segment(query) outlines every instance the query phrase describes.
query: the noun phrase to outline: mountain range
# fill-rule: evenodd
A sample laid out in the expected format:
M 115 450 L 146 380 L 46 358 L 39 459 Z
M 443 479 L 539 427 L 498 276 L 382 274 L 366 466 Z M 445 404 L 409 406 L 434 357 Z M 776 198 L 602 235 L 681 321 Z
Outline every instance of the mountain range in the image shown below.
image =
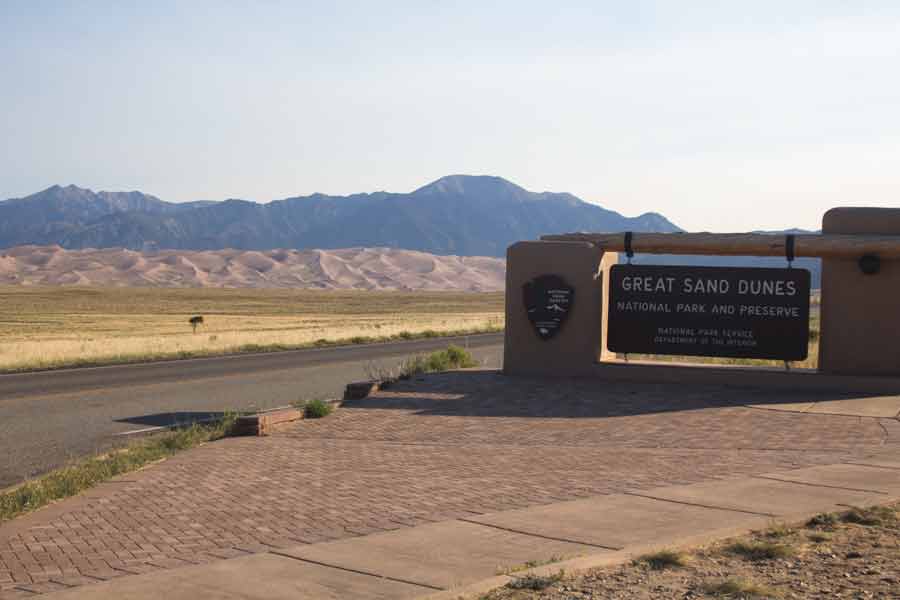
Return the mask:
M 336 249 L 354 247 L 400 248 L 444 255 L 504 257 L 507 246 L 518 240 L 537 239 L 543 234 L 576 231 L 598 231 L 673 232 L 681 229 L 660 214 L 648 213 L 631 218 L 584 201 L 569 193 L 531 192 L 500 177 L 454 175 L 441 178 L 410 193 L 379 192 L 337 196 L 319 194 L 276 200 L 265 204 L 244 200 L 207 201 L 171 203 L 141 192 L 96 192 L 74 186 L 54 186 L 30 196 L 0 202 L 0 249 L 24 245 L 57 245 L 66 249 L 102 248 L 198 250 Z
M 682 229 L 657 212 L 628 217 L 564 193 L 532 192 L 500 177 L 454 175 L 441 178 L 410 193 L 377 192 L 338 196 L 315 194 L 262 203 L 244 200 L 202 201 L 171 203 L 141 192 L 96 192 L 74 186 L 54 186 L 29 196 L 0 202 L 0 249 L 21 246 L 54 246 L 70 250 L 119 248 L 151 254 L 159 250 L 194 251 L 254 251 L 365 248 L 410 250 L 445 256 L 503 257 L 508 246 L 518 240 L 537 239 L 544 234 L 580 231 L 607 232 L 676 232 Z M 765 257 L 715 257 L 638 255 L 634 261 L 640 264 L 673 264 L 727 266 L 785 266 L 784 259 Z M 15 270 L 10 262 L 5 277 L 29 278 L 75 280 L 81 276 L 38 275 L 30 261 L 19 259 Z M 819 286 L 820 260 L 799 258 L 794 266 L 811 270 L 813 287 Z M 88 279 L 109 277 L 110 282 L 131 281 L 133 274 L 111 277 L 102 267 Z M 241 276 L 237 279 L 267 286 L 275 280 L 266 276 Z M 89 255 L 72 255 L 60 264 L 84 265 Z M 286 266 L 278 272 L 279 281 L 287 281 L 296 275 Z M 332 285 L 327 277 L 307 285 Z M 169 277 L 149 278 L 147 284 Z M 106 265 L 106 254 L 97 265 Z M 233 265 L 236 273 L 246 267 Z M 491 288 L 480 283 L 474 287 Z

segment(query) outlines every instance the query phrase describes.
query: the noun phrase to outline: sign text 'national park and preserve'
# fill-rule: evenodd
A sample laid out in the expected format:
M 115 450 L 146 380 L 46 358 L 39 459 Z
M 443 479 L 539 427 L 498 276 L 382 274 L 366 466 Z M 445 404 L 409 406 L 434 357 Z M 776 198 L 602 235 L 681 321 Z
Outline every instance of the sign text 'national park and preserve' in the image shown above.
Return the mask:
M 807 358 L 809 330 L 810 272 L 804 269 L 697 267 L 640 265 L 616 265 L 611 268 L 609 282 L 608 349 L 618 353 L 630 353 L 800 360 Z

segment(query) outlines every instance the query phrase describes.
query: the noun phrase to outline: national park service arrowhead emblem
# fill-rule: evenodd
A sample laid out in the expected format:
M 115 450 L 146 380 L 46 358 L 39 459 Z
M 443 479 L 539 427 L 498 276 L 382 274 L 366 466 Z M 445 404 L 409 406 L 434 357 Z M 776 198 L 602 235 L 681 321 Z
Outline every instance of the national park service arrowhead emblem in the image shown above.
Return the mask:
M 524 302 L 528 317 L 540 337 L 546 341 L 557 334 L 572 308 L 575 290 L 560 277 L 556 275 L 542 275 L 524 284 L 523 288 Z

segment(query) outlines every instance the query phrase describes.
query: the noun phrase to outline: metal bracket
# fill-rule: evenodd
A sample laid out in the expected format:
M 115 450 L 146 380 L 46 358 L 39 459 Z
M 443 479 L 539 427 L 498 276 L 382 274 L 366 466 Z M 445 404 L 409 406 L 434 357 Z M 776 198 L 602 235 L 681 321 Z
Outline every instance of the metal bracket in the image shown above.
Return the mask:
M 880 268 L 880 259 L 877 255 L 867 254 L 859 258 L 858 263 L 860 270 L 867 275 L 873 275 L 879 272 Z
M 631 264 L 631 261 L 634 255 L 632 244 L 633 236 L 633 232 L 627 231 L 624 236 L 624 246 L 626 254 L 627 260 L 627 264 Z
M 788 264 L 788 268 L 791 268 L 793 262 L 795 258 L 795 234 L 787 234 L 785 238 L 785 253 Z

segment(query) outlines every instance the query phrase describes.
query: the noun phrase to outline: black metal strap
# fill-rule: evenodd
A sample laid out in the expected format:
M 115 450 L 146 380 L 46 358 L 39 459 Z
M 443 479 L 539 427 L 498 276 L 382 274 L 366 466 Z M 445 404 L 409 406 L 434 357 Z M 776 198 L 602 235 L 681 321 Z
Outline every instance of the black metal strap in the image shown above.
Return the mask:
M 788 268 L 791 268 L 793 262 L 795 258 L 795 234 L 787 234 L 785 240 L 785 250 L 786 258 L 788 262 Z
M 634 254 L 632 246 L 633 232 L 627 231 L 624 236 L 624 246 L 627 258 L 628 264 L 631 264 L 631 260 Z

